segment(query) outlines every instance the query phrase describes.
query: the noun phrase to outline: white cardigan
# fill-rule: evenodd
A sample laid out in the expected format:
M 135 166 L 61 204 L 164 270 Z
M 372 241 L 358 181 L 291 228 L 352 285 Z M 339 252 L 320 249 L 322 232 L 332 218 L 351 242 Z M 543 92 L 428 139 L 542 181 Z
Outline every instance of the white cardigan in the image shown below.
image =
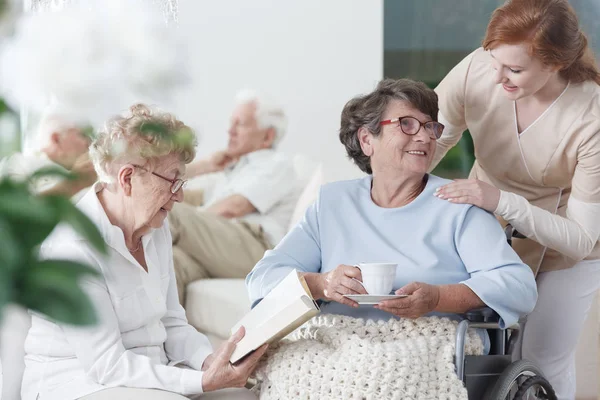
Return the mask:
M 57 324 L 34 314 L 31 328 L 26 340 L 26 362 L 21 399 L 62 400 L 76 399 L 109 387 L 123 386 L 138 388 L 153 388 L 185 394 L 202 393 L 202 374 L 200 370 L 205 358 L 213 351 L 207 338 L 187 323 L 184 310 L 179 304 L 173 265 L 171 237 L 167 221 L 161 227 L 144 236 L 142 240 L 148 267 L 147 273 L 127 250 L 122 230 L 110 223 L 95 193 L 103 187 L 98 183 L 76 205 L 95 222 L 108 246 L 109 255 L 104 257 L 93 250 L 88 242 L 75 233 L 70 227 L 62 226 L 57 228 L 42 246 L 41 253 L 44 258 L 59 258 L 79 261 L 94 267 L 103 275 L 98 279 L 85 279 L 82 286 L 95 305 L 100 322 L 97 326 L 83 328 Z M 190 370 L 172 366 L 179 363 L 187 365 Z

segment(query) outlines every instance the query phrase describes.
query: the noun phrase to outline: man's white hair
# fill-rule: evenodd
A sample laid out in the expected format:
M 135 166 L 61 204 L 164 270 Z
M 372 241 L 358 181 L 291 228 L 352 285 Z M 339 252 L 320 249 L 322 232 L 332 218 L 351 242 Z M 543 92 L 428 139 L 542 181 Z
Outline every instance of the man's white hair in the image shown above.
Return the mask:
M 67 113 L 63 112 L 57 107 L 53 106 L 46 108 L 37 126 L 34 139 L 31 147 L 36 151 L 42 150 L 50 144 L 51 137 L 53 133 L 57 133 L 61 135 L 65 134 L 68 130 L 79 127 Z
M 269 98 L 251 89 L 244 89 L 237 93 L 236 98 L 236 104 L 240 105 L 252 103 L 256 105 L 256 109 L 255 116 L 258 124 L 261 129 L 273 128 L 275 131 L 275 136 L 273 146 L 274 148 L 278 144 L 285 134 L 287 126 L 287 118 L 283 109 L 283 108 L 274 102 Z

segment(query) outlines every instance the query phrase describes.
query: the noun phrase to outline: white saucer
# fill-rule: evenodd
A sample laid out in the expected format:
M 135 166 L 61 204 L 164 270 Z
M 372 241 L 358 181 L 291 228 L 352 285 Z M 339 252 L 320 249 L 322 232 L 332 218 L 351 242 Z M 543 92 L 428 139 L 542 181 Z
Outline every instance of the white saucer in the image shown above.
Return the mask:
M 344 297 L 348 298 L 355 301 L 359 304 L 364 305 L 374 305 L 384 300 L 388 300 L 393 299 L 408 297 L 408 295 L 377 295 L 361 294 L 356 295 L 344 295 Z

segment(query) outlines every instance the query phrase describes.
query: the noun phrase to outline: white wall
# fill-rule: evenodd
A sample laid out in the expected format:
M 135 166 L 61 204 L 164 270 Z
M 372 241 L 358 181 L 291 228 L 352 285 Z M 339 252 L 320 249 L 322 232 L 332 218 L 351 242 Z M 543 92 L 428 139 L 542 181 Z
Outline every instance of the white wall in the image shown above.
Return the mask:
M 289 131 L 279 147 L 286 153 L 302 153 L 324 164 L 326 181 L 359 177 L 361 172 L 347 160 L 344 149 L 337 137 L 341 108 L 352 96 L 372 90 L 383 73 L 383 0 L 312 0 L 292 1 L 270 0 L 179 0 L 179 28 L 189 39 L 188 43 L 194 82 L 175 102 L 174 111 L 201 134 L 199 156 L 204 156 L 226 145 L 226 132 L 234 97 L 239 88 L 250 87 L 266 93 L 284 105 L 289 117 Z

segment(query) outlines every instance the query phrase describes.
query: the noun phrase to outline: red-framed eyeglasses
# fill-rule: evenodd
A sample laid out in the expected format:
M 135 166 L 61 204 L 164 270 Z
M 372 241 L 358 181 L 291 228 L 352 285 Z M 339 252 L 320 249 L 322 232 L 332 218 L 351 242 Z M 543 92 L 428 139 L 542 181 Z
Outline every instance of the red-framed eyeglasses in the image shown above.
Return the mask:
M 397 123 L 401 129 L 403 133 L 411 136 L 417 134 L 419 130 L 423 127 L 428 134 L 429 134 L 430 138 L 436 140 L 440 138 L 444 129 L 444 125 L 436 121 L 430 121 L 423 123 L 414 117 L 410 116 L 405 116 L 397 118 L 381 121 L 379 125 L 387 125 Z

